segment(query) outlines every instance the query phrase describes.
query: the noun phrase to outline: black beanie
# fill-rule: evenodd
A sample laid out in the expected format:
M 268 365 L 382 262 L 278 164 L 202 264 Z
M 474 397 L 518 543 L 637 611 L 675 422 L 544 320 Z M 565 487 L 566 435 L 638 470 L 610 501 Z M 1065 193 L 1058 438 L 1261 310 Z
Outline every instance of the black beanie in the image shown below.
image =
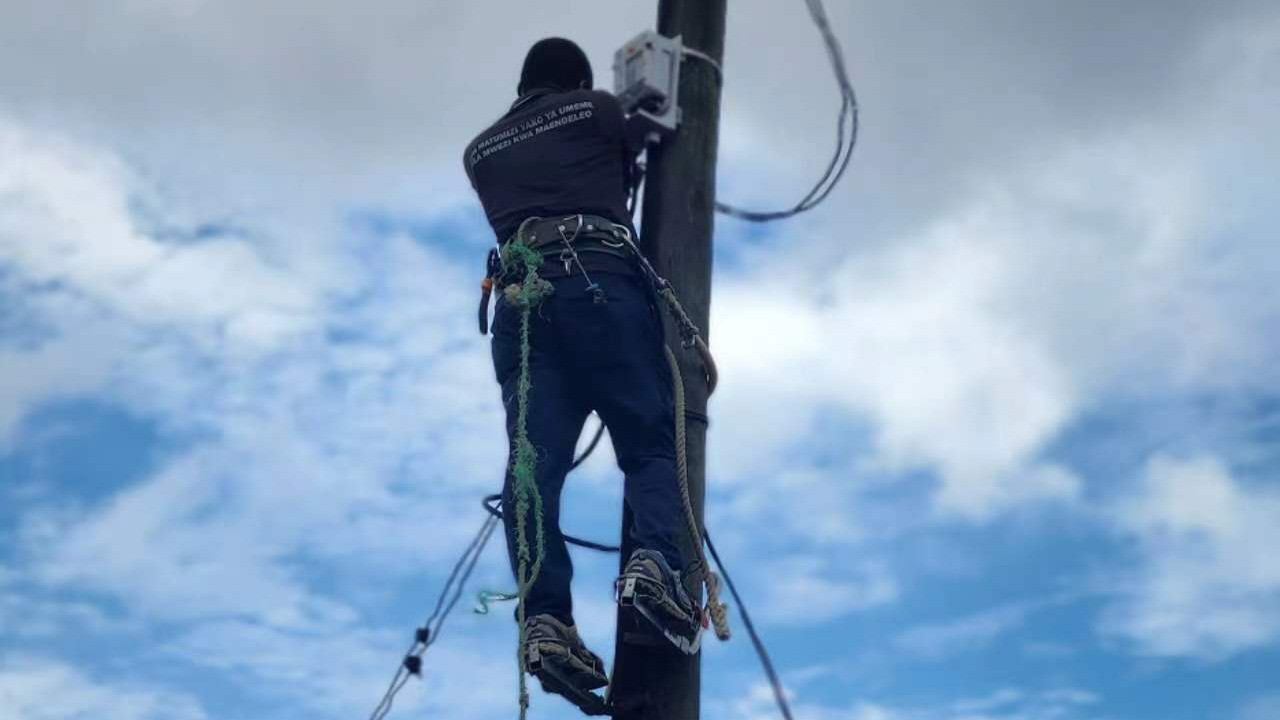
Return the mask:
M 532 90 L 542 88 L 569 90 L 593 87 L 593 76 L 590 63 L 584 51 L 572 41 L 561 38 L 547 38 L 534 43 L 525 58 L 518 87 L 518 94 L 523 95 Z

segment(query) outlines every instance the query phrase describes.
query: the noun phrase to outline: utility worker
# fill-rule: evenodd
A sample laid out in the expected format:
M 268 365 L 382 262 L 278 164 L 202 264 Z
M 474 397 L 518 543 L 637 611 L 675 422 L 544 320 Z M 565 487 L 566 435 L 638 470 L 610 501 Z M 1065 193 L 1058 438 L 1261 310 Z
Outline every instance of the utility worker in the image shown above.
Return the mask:
M 636 607 L 655 629 L 687 652 L 694 652 L 701 617 L 679 581 L 685 563 L 677 543 L 682 507 L 675 466 L 672 377 L 663 353 L 663 331 L 655 296 L 629 248 L 635 232 L 627 207 L 638 145 L 629 135 L 626 115 L 614 95 L 593 88 L 592 68 L 584 52 L 570 40 L 549 37 L 534 44 L 525 58 L 514 103 L 503 116 L 473 140 L 464 153 L 465 170 L 500 244 L 525 241 L 545 258 L 537 273 L 552 285 L 552 293 L 531 312 L 527 433 L 538 454 L 535 475 L 544 513 L 545 541 L 541 569 L 525 600 L 527 644 L 537 647 L 543 660 L 533 672 L 545 689 L 569 698 L 609 684 L 602 660 L 584 646 L 574 624 L 570 587 L 572 565 L 559 524 L 560 495 L 585 419 L 594 410 L 609 429 L 619 467 L 625 475 L 624 499 L 633 516 L 635 550 L 622 574 L 659 591 L 660 600 L 637 598 Z M 499 291 L 493 324 L 492 358 L 506 411 L 508 437 L 514 458 L 519 367 L 521 360 L 520 310 Z M 504 490 L 505 526 L 513 572 L 518 564 L 512 466 L 509 462 Z M 520 281 L 508 271 L 505 283 Z M 491 273 L 503 285 L 502 270 Z

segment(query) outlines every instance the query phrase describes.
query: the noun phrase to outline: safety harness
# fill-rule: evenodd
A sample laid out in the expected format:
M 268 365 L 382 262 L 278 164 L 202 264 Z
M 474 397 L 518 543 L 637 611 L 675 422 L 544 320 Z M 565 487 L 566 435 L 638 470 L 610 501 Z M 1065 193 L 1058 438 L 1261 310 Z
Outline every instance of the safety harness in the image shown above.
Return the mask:
M 582 255 L 611 256 L 610 262 L 629 267 L 634 261 L 630 250 L 621 238 L 630 236 L 629 228 L 602 217 L 591 215 L 575 215 L 559 219 L 528 218 L 505 244 L 497 245 L 489 251 L 478 314 L 479 329 L 482 335 L 488 332 L 489 303 L 493 289 L 519 281 L 510 265 L 503 261 L 504 253 L 510 255 L 510 245 L 520 238 L 522 244 L 538 253 L 542 257 L 539 276 L 547 279 L 568 276 L 576 270 L 581 271 L 588 281 L 588 290 L 597 302 L 605 302 L 603 290 L 593 281 L 582 261 Z
M 533 216 L 525 220 L 513 236 L 502 244 L 497 244 L 488 253 L 478 309 L 478 329 L 483 336 L 488 334 L 491 295 L 495 288 L 501 290 L 510 284 L 519 282 L 518 271 L 503 258 L 511 256 L 511 245 L 518 242 L 537 252 L 543 258 L 538 275 L 544 279 L 571 275 L 576 267 L 588 282 L 587 291 L 592 293 L 596 302 L 607 301 L 602 289 L 591 278 L 581 259 L 583 255 L 603 255 L 618 259 L 639 270 L 671 315 L 683 347 L 697 351 L 705 372 L 710 394 L 718 384 L 718 370 L 713 357 L 698 328 L 685 311 L 669 282 L 659 274 L 638 246 L 629 227 L 595 215 L 579 214 L 550 219 Z
M 525 680 L 527 668 L 525 600 L 542 567 L 545 534 L 541 499 L 534 477 L 536 454 L 527 434 L 528 397 L 531 384 L 529 363 L 531 312 L 555 289 L 541 273 L 571 275 L 575 268 L 582 273 L 595 302 L 608 302 L 603 289 L 591 279 L 580 253 L 604 252 L 632 262 L 645 276 L 675 322 L 683 347 L 696 349 L 702 359 L 709 391 L 713 391 L 719 375 L 702 335 L 679 302 L 670 283 L 659 275 L 638 247 L 628 227 L 596 216 L 576 215 L 549 220 L 534 216 L 525 220 L 511 239 L 489 251 L 478 316 L 481 333 L 487 335 L 489 299 L 495 286 L 520 313 L 520 364 L 516 395 L 517 409 L 512 465 L 517 565 L 517 618 L 519 625 L 520 718 L 524 719 L 529 700 Z M 676 356 L 667 345 L 665 351 L 673 379 L 677 474 L 684 516 L 696 555 L 692 574 L 701 578 L 706 591 L 706 606 L 701 609 L 703 625 L 712 625 L 718 638 L 726 641 L 730 635 L 726 606 L 719 600 L 719 579 L 709 566 L 703 546 L 707 542 L 693 510 L 688 483 L 685 389 Z M 533 545 L 529 541 L 528 514 L 532 509 L 534 522 Z

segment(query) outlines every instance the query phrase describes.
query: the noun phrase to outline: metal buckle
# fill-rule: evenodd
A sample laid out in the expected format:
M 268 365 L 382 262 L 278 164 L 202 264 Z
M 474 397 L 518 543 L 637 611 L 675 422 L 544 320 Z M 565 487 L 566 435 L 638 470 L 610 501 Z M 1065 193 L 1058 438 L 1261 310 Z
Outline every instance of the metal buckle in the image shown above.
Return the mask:
M 561 240 L 567 245 L 571 245 L 577 238 L 584 227 L 585 220 L 583 215 L 579 214 L 574 216 L 570 216 L 563 218 L 558 222 L 557 227 Z M 568 228 L 566 224 L 570 219 L 577 220 L 571 235 L 565 235 Z
M 621 237 L 630 238 L 630 230 L 624 225 L 615 224 L 610 230 L 616 237 L 621 233 Z M 605 245 L 612 248 L 617 249 L 623 248 L 628 244 L 626 240 L 611 241 L 601 237 L 600 242 Z

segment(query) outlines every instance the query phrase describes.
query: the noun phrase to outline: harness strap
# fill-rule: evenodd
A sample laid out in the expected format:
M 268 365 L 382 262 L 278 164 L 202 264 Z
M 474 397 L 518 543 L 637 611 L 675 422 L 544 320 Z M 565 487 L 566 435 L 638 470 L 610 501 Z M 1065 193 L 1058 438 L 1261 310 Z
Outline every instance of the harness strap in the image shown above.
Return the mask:
M 601 216 L 582 214 L 549 219 L 531 218 L 524 230 L 523 241 L 534 249 L 540 249 L 546 246 L 555 245 L 563 242 L 566 236 L 571 238 L 604 237 L 616 240 L 617 232 L 630 232 L 627 227 Z
M 560 273 L 554 264 L 548 265 L 553 260 L 564 265 L 563 275 L 570 275 L 575 263 L 585 276 L 587 270 L 582 265 L 580 254 L 607 255 L 629 263 L 635 261 L 634 246 L 628 247 L 631 232 L 628 227 L 600 216 L 583 214 L 558 218 L 546 219 L 531 217 L 524 221 L 515 235 L 500 246 L 490 249 L 487 260 L 485 276 L 481 283 L 481 295 L 477 311 L 478 329 L 482 335 L 487 335 L 489 328 L 489 309 L 493 288 L 503 289 L 512 282 L 518 282 L 518 273 L 511 268 L 504 268 L 502 258 L 506 247 L 517 241 L 542 257 L 546 277 L 559 277 Z M 597 285 L 592 284 L 598 302 L 606 300 Z

